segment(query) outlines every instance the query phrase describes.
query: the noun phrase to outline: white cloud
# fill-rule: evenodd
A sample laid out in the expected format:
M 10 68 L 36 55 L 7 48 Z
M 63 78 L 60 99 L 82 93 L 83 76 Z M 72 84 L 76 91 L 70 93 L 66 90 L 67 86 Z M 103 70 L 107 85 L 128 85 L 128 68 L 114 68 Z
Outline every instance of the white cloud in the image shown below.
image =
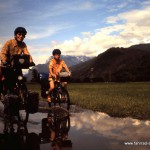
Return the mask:
M 117 22 L 118 18 L 113 16 L 109 17 L 106 19 L 106 20 L 108 24 L 112 24 Z
M 0 44 L 0 48 L 2 48 L 2 44 Z
M 55 34 L 59 31 L 65 30 L 72 27 L 72 25 L 65 23 L 61 23 L 58 25 L 48 25 L 43 28 L 39 27 L 33 28 L 35 29 L 29 28 L 28 33 L 29 31 L 29 33 L 27 37 L 28 40 L 43 39 L 41 38 L 49 37 Z M 37 32 L 35 34 L 35 31 L 39 31 Z
M 128 1 L 118 4 L 116 4 L 110 7 L 109 10 L 110 12 L 114 12 L 124 8 L 128 5 L 129 2 Z
M 143 1 L 142 4 L 142 5 L 146 5 L 146 6 L 150 5 L 150 1 L 148 0 L 147 1 Z
M 150 1 L 143 2 L 142 9 L 137 9 L 119 14 L 115 16 L 111 16 L 107 17 L 105 21 L 103 26 L 106 25 L 108 26 L 101 28 L 94 31 L 81 32 L 81 36 L 78 36 L 78 32 L 75 27 L 77 25 L 70 21 L 64 23 L 63 18 L 59 18 L 59 17 L 73 13 L 78 12 L 82 14 L 82 10 L 88 14 L 89 10 L 95 10 L 99 9 L 103 6 L 104 2 L 102 3 L 94 3 L 94 1 L 84 1 L 86 2 L 81 1 L 63 2 L 52 3 L 52 5 L 48 5 L 42 4 L 42 6 L 36 10 L 30 8 L 29 11 L 20 11 L 20 9 L 24 9 L 19 5 L 22 4 L 17 2 L 20 0 L 11 0 L 9 3 L 5 1 L 1 3 L 0 12 L 7 11 L 13 11 L 12 7 L 16 6 L 20 6 L 17 10 L 21 12 L 27 17 L 27 21 L 26 19 L 22 20 L 26 22 L 28 32 L 27 39 L 27 45 L 29 45 L 29 50 L 37 62 L 38 63 L 44 63 L 47 58 L 51 55 L 50 49 L 59 48 L 62 50 L 63 54 L 74 55 L 81 55 L 94 56 L 99 54 L 111 47 L 115 47 L 122 46 L 127 47 L 133 44 L 146 43 L 150 42 L 150 6 L 145 5 Z M 56 41 L 55 39 L 58 32 L 62 31 L 62 35 L 61 40 L 65 38 L 65 33 L 72 35 L 71 27 L 73 32 L 77 32 L 77 35 L 71 39 L 63 41 L 64 42 Z M 10 31 L 13 34 L 12 29 L 7 30 L 7 37 L 0 37 L 1 39 L 0 49 L 3 43 L 8 39 L 8 35 L 10 35 Z M 123 8 L 132 1 L 128 0 L 127 2 L 123 2 L 119 4 L 116 2 L 117 8 Z M 5 30 L 6 26 L 1 24 L 1 31 L 2 31 L 1 35 L 6 34 Z M 96 23 L 96 27 L 98 23 L 94 21 L 89 21 L 89 24 Z M 42 43 L 43 40 L 46 40 L 46 44 Z M 43 11 L 40 11 L 40 8 L 44 8 Z M 65 31 L 69 29 L 69 32 L 65 32 Z M 6 22 L 8 27 L 10 25 Z M 30 11 L 31 15 L 28 15 Z M 54 34 L 55 38 L 52 38 Z M 40 60 L 40 58 L 43 54 L 43 56 Z M 16 23 L 18 19 L 14 22 Z M 4 23 L 6 21 L 1 21 Z M 40 22 L 42 24 L 37 24 Z M 85 29 L 83 26 L 81 28 Z
M 79 8 L 81 10 L 90 10 L 94 8 L 94 7 L 93 3 L 89 2 L 85 2 L 81 4 Z M 77 7 L 76 9 L 78 9 Z
M 127 140 L 127 138 L 131 140 L 133 140 L 137 138 L 136 136 L 135 138 L 135 132 L 137 129 L 138 133 L 138 138 L 146 138 L 147 136 L 147 130 L 149 127 L 150 121 L 142 121 L 137 119 L 127 118 L 113 118 L 104 113 L 98 112 L 97 112 L 88 111 L 77 114 L 73 114 L 75 115 L 71 118 L 71 126 L 77 129 L 77 130 L 82 129 L 86 132 L 92 133 L 96 133 L 107 138 L 116 138 L 118 143 L 118 140 Z M 120 131 L 118 132 L 113 132 L 115 131 Z M 136 133 L 137 135 L 137 132 Z
M 37 56 L 33 55 L 33 59 L 36 64 L 41 64 L 45 63 L 48 59 L 50 55 L 44 54 L 40 55 L 35 55 Z
M 54 7 L 55 10 L 59 9 L 60 11 L 60 9 L 63 10 L 64 14 L 66 12 L 73 11 L 71 10 L 75 11 L 90 10 L 94 8 L 94 4 L 92 2 L 86 1 L 84 2 L 80 1 L 82 2 L 77 1 L 73 1 L 70 3 L 66 2 L 65 4 L 64 2 L 59 4 Z
M 93 56 L 103 52 L 107 49 L 111 47 L 116 47 L 120 46 L 127 47 L 133 44 L 146 43 L 150 42 L 150 14 L 149 16 L 150 11 L 150 7 L 147 7 L 140 10 L 133 10 L 128 12 L 122 13 L 114 17 L 108 17 L 106 20 L 107 23 L 114 23 L 116 24 L 111 24 L 107 27 L 101 28 L 96 30 L 95 33 L 85 32 L 82 33 L 82 37 L 74 37 L 73 39 L 69 40 L 65 40 L 64 42 L 60 43 L 56 41 L 55 44 L 52 44 L 52 48 L 61 48 L 64 54 L 75 55 L 82 55 Z

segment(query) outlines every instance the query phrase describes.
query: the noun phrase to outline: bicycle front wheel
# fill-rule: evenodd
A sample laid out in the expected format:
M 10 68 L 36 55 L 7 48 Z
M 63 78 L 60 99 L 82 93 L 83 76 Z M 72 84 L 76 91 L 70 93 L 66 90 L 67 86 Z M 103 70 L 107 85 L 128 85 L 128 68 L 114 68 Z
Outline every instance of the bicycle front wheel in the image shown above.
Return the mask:
M 19 121 L 23 123 L 23 124 L 27 124 L 29 116 L 29 111 L 28 113 L 26 106 L 27 108 L 27 89 L 25 85 L 23 85 L 19 87 L 19 95 L 21 99 L 20 103 L 19 116 Z
M 61 107 L 68 110 L 70 109 L 70 97 L 68 91 L 64 88 L 63 87 L 61 92 L 59 92 L 59 103 L 60 107 Z

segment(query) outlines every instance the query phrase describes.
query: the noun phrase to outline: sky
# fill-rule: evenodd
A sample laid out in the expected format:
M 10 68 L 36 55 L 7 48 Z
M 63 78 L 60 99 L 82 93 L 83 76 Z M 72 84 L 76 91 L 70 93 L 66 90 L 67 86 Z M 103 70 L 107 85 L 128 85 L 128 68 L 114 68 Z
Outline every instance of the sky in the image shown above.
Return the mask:
M 81 55 L 88 56 L 96 56 L 111 47 L 128 47 L 131 45 L 142 43 L 150 43 L 150 0 L 125 0 L 127 1 L 119 0 L 74 0 L 76 1 L 68 0 L 4 0 L 0 0 L 0 50 L 7 40 L 14 38 L 14 31 L 16 27 L 21 26 L 25 27 L 28 33 L 24 41 L 27 45 L 30 52 L 36 64 L 45 63 L 47 59 L 51 56 L 53 49 L 57 48 L 61 49 L 63 55 L 70 55 L 77 56 Z

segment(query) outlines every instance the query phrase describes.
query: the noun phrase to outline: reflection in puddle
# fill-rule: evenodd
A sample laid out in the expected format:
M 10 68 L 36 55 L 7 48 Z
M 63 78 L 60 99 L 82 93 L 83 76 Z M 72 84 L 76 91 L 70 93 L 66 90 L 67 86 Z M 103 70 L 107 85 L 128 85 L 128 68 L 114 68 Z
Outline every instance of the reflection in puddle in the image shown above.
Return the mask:
M 122 149 L 139 149 L 144 150 L 150 149 L 150 145 L 148 146 L 126 146 L 125 147 L 124 142 L 138 142 L 136 141 L 149 142 L 150 140 L 150 121 L 141 121 L 136 119 L 126 118 L 113 118 L 104 113 L 89 111 L 84 111 L 86 112 L 76 113 L 72 114 L 71 121 L 71 128 L 70 135 L 74 144 L 74 148 L 77 149 L 88 149 L 86 150 L 97 149 L 95 150 L 104 149 L 115 149 L 113 150 Z
M 143 121 L 135 119 L 129 118 L 113 118 L 104 113 L 89 111 L 91 110 L 86 110 L 76 113 L 71 111 L 70 118 L 64 119 L 61 123 L 60 119 L 56 120 L 49 124 L 52 127 L 48 130 L 45 128 L 43 130 L 43 125 L 41 121 L 45 122 L 45 127 L 47 123 L 48 122 L 42 121 L 47 118 L 47 113 L 37 113 L 30 116 L 28 126 L 28 133 L 36 133 L 40 138 L 45 138 L 45 144 L 43 139 L 42 144 L 40 144 L 40 150 L 48 150 L 52 149 L 51 145 L 56 144 L 49 141 L 50 138 L 52 142 L 57 136 L 58 140 L 60 137 L 63 138 L 70 143 L 70 146 L 61 148 L 62 149 L 67 150 L 71 149 L 76 150 L 131 150 L 146 150 L 150 149 L 150 145 L 141 146 L 131 145 L 126 146 L 123 142 L 150 142 L 150 121 Z M 4 132 L 3 131 L 3 122 L 0 117 L 0 133 Z M 63 136 L 62 131 L 67 131 Z M 68 123 L 68 119 L 69 119 L 70 124 Z M 51 131 L 51 135 L 50 133 L 47 132 Z M 47 140 L 46 135 L 48 135 Z M 61 135 L 60 132 L 60 128 L 61 130 Z M 42 135 L 41 133 L 46 134 Z

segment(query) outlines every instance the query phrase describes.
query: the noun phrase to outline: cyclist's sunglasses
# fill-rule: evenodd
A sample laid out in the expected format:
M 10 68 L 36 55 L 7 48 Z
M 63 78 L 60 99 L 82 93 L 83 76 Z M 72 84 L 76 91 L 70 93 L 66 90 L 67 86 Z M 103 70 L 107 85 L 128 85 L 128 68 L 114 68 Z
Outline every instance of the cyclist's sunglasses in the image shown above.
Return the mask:
M 25 34 L 23 33 L 18 33 L 17 35 L 25 37 Z

